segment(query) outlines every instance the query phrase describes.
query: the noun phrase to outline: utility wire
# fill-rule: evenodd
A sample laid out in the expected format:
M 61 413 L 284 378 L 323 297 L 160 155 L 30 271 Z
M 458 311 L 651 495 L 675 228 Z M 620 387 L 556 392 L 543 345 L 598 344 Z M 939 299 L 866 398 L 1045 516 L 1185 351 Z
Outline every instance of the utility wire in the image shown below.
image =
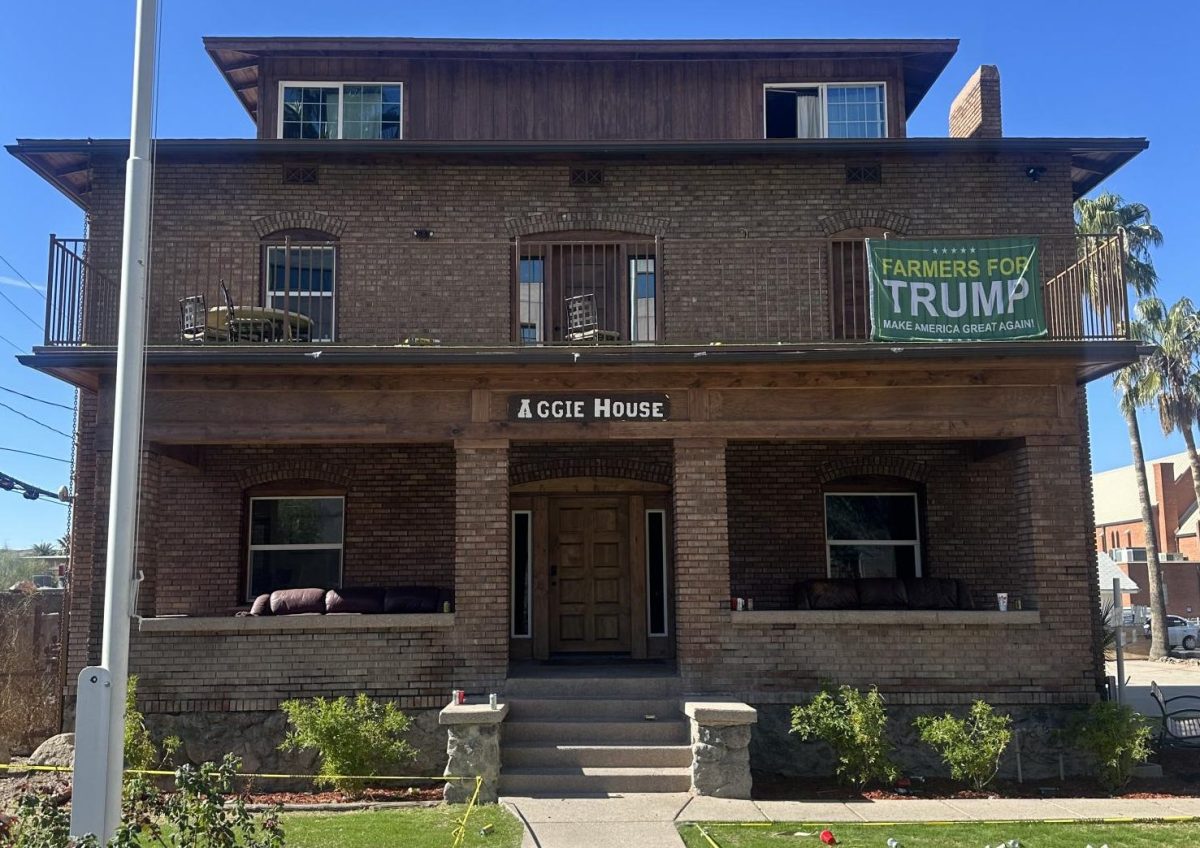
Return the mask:
M 25 414 L 0 401 L 0 406 L 21 417 L 49 430 L 73 440 L 75 438 L 70 434 L 65 432 Z
M 11 346 L 20 353 L 23 354 L 27 353 L 26 349 L 17 345 L 13 342 L 0 334 L 0 340 L 2 340 Z
M 12 389 L 4 386 L 0 386 L 0 391 L 4 391 L 24 398 L 30 400 L 74 412 L 75 407 L 59 403 L 38 398 Z
M 45 300 L 46 296 L 44 292 L 35 286 L 10 262 L 0 253 L 0 261 L 2 261 L 32 290 Z
M 31 317 L 19 306 L 0 288 L 0 296 L 6 301 L 24 317 L 36 326 L 39 330 L 44 332 L 41 324 Z
M 64 500 L 60 494 L 25 482 L 0 471 L 0 490 L 11 491 L 20 490 L 27 500 L 37 500 L 43 495 L 53 499 L 53 502 L 66 506 L 70 498 L 69 493 Z
M 70 460 L 60 458 L 38 453 L 22 450 L 0 446 L 0 451 L 10 452 L 50 460 L 61 462 L 65 464 L 70 464 Z

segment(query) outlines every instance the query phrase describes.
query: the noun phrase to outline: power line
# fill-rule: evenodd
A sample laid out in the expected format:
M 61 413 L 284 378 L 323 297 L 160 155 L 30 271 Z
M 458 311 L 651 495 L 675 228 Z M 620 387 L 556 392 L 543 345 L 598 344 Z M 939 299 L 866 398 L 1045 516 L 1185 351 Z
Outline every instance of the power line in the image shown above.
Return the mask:
M 19 306 L 0 288 L 0 296 L 6 301 L 23 316 L 37 327 L 40 331 L 44 331 L 41 324 L 31 317 Z
M 60 458 L 38 453 L 0 446 L 0 451 L 10 452 L 50 460 L 61 462 L 65 464 L 71 464 L 70 460 Z
M 27 415 L 0 401 L 0 406 L 17 415 L 56 433 L 73 440 L 74 438 L 71 434 L 67 433 L 42 422 L 37 419 Z
M 25 276 L 2 255 L 0 255 L 0 261 L 2 261 L 32 290 L 45 300 L 46 296 L 45 293 L 32 284 Z
M 38 398 L 12 389 L 4 386 L 0 386 L 0 391 L 4 391 L 24 398 L 30 400 L 74 412 L 74 407 L 59 403 Z
M 0 334 L 0 340 L 2 340 L 11 346 L 21 354 L 27 353 L 27 350 L 17 345 L 13 342 Z
M 9 491 L 20 491 L 26 500 L 39 500 L 43 495 L 54 500 L 51 501 L 65 507 L 71 496 L 66 492 L 65 487 L 57 493 L 25 482 L 6 474 L 0 472 L 0 490 Z

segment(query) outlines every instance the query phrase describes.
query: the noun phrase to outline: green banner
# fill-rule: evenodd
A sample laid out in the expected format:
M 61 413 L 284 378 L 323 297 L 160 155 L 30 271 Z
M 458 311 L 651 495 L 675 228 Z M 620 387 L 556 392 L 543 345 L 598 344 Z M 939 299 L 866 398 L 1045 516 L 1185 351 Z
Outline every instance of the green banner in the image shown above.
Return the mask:
M 892 341 L 961 341 L 1031 339 L 1047 335 L 1039 265 L 1038 240 L 1035 236 L 977 240 L 917 240 L 867 239 L 873 339 Z

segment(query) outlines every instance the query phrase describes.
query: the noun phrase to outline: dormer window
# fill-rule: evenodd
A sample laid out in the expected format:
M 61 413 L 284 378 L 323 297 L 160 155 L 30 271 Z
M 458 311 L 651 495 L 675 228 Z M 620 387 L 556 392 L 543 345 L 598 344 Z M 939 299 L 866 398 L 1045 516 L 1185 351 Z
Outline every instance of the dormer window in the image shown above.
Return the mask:
M 771 83 L 764 86 L 764 129 L 766 138 L 884 138 L 887 134 L 885 87 L 882 83 L 812 84 Z
M 402 139 L 402 83 L 372 83 L 282 82 L 280 86 L 279 137 L 288 139 Z

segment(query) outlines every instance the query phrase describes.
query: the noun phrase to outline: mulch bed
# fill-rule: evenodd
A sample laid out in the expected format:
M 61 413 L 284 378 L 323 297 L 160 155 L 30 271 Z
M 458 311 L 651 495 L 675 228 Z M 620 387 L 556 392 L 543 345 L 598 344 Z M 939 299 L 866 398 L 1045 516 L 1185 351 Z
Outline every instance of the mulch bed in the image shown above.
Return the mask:
M 418 802 L 441 801 L 443 797 L 443 786 L 439 785 L 434 787 L 413 787 L 401 789 L 366 789 L 360 798 L 352 798 L 344 793 L 337 791 L 251 793 L 243 798 L 247 803 L 267 805 L 282 804 L 286 805 L 333 804 L 356 802 L 363 803 Z

